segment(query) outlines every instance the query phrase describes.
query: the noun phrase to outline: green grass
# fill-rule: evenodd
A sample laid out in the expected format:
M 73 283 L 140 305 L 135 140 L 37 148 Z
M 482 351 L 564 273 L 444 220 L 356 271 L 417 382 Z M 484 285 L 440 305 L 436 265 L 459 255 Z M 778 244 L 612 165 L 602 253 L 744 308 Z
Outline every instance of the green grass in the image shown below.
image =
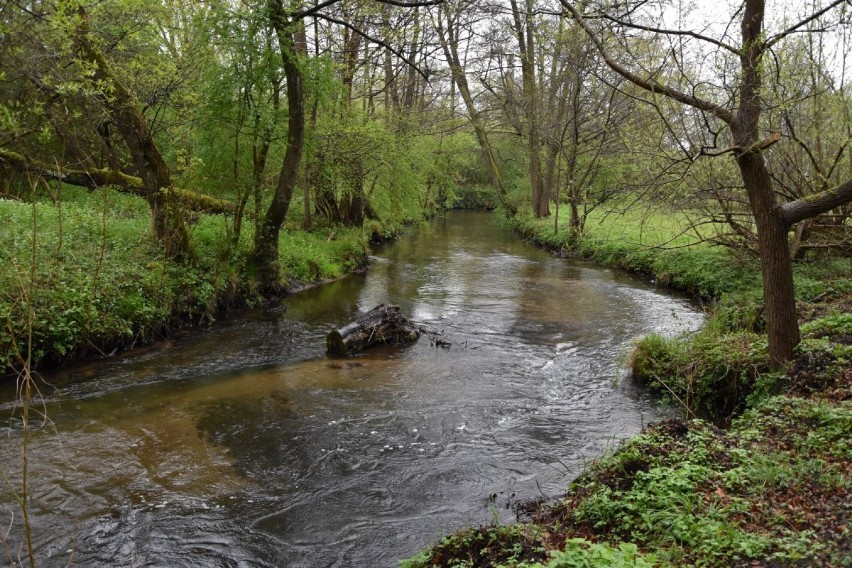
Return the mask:
M 348 273 L 363 265 L 367 252 L 366 241 L 360 229 L 355 228 L 341 229 L 330 231 L 306 232 L 302 231 L 288 232 L 282 239 L 280 245 L 280 256 L 282 269 L 289 284 L 336 278 Z
M 567 218 L 561 218 L 559 231 L 554 231 L 554 219 L 536 219 L 524 213 L 508 221 L 511 227 L 525 238 L 550 249 L 565 252 L 600 263 L 652 277 L 659 285 L 678 288 L 695 294 L 706 299 L 716 299 L 727 293 L 760 286 L 756 259 L 743 255 L 735 255 L 725 248 L 712 245 L 691 232 L 685 232 L 681 229 L 688 220 L 684 214 L 637 211 L 607 214 L 602 211 L 593 211 L 589 218 L 582 236 L 578 239 L 569 232 Z
M 150 340 L 175 327 L 212 320 L 223 307 L 260 301 L 250 276 L 250 253 L 254 227 L 248 221 L 237 244 L 232 244 L 231 222 L 223 216 L 200 215 L 189 225 L 195 261 L 186 265 L 169 262 L 152 238 L 148 205 L 140 198 L 109 191 L 90 192 L 66 188 L 58 205 L 43 199 L 34 204 L 0 199 L 0 224 L 4 245 L 0 254 L 0 370 L 13 369 L 27 353 L 29 322 L 32 322 L 32 362 L 56 365 L 78 357 L 97 355 Z M 339 277 L 362 265 L 367 253 L 366 237 L 360 229 L 335 230 L 331 240 L 328 232 L 281 231 L 280 254 L 283 282 L 292 288 L 308 282 Z

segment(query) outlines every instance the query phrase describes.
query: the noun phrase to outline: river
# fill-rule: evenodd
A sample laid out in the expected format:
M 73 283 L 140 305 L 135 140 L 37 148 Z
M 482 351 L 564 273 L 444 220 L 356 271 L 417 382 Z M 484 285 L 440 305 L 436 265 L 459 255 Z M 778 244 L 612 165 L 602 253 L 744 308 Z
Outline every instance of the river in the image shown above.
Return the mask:
M 691 303 L 617 271 L 561 259 L 522 243 L 483 213 L 454 212 L 375 252 L 369 271 L 287 297 L 284 308 L 247 311 L 133 354 L 73 367 L 43 385 L 47 421 L 37 421 L 30 440 L 31 516 L 39 566 L 388 567 L 461 527 L 514 520 L 513 503 L 562 493 L 589 460 L 671 411 L 624 379 L 618 363 L 634 338 L 652 331 L 671 333 L 698 328 L 704 317 Z M 395 303 L 420 325 L 441 334 L 450 348 L 435 347 L 428 335 L 412 346 L 376 349 L 349 359 L 328 358 L 324 351 L 324 334 L 383 302 Z M 0 458 L 4 472 L 15 485 L 20 477 L 21 433 L 8 389 L 3 392 Z M 0 488 L 0 566 L 22 550 L 21 514 L 7 485 Z

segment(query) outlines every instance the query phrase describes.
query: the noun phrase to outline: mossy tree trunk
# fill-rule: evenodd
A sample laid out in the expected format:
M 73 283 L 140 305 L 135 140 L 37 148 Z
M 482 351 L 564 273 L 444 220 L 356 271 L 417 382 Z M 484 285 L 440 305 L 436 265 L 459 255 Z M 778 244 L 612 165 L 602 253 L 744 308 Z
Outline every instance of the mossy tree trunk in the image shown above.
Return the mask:
M 281 289 L 279 258 L 279 242 L 280 232 L 287 214 L 297 182 L 304 146 L 305 121 L 304 102 L 304 84 L 298 58 L 300 53 L 306 49 L 304 32 L 300 21 L 292 22 L 286 17 L 281 0 L 269 0 L 271 21 L 276 33 L 287 83 L 288 123 L 287 145 L 273 198 L 263 218 L 258 220 L 254 246 L 254 259 L 259 288 L 266 293 L 278 293 Z
M 173 195 L 170 171 L 154 139 L 148 123 L 134 98 L 110 67 L 106 59 L 91 37 L 88 15 L 82 6 L 67 15 L 76 22 L 73 40 L 77 52 L 85 65 L 88 78 L 98 91 L 100 100 L 107 110 L 125 142 L 136 170 L 142 181 L 145 197 L 151 210 L 154 232 L 158 240 L 162 242 L 169 258 L 186 257 L 190 252 L 189 238 L 179 200 Z

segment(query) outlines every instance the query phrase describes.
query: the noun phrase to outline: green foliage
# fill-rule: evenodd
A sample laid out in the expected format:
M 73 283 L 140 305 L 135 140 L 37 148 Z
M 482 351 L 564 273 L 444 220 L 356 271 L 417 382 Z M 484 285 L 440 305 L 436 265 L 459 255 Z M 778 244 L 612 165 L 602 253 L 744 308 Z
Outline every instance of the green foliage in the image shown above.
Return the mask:
M 105 337 L 107 343 L 132 340 L 134 329 L 147 329 L 162 313 L 155 310 L 135 310 L 137 294 L 144 293 L 136 286 L 147 276 L 146 265 L 157 260 L 157 254 L 144 236 L 148 229 L 147 216 L 142 219 L 111 218 L 107 226 L 103 217 L 91 213 L 80 203 L 68 202 L 61 210 L 46 204 L 31 205 L 17 202 L 0 201 L 0 216 L 4 230 L 4 269 L 0 275 L 4 321 L 0 352 L 0 364 L 5 368 L 16 362 L 16 353 L 25 353 L 22 330 L 28 320 L 28 309 L 33 309 L 34 361 L 46 356 L 59 361 L 78 348 L 85 348 L 92 337 Z M 120 204 L 116 210 L 119 215 L 126 211 Z M 119 204 L 126 200 L 116 197 L 112 200 Z
M 64 188 L 58 207 L 49 201 L 32 204 L 0 199 L 0 223 L 4 245 L 0 253 L 0 368 L 7 370 L 26 356 L 26 326 L 32 313 L 33 329 L 33 362 L 56 364 L 78 356 L 92 355 L 150 340 L 167 330 L 190 322 L 211 321 L 223 306 L 256 300 L 246 266 L 251 254 L 252 226 L 248 226 L 235 247 L 231 245 L 231 222 L 222 216 L 200 215 L 191 226 L 191 237 L 196 256 L 194 263 L 178 264 L 168 261 L 151 237 L 148 205 L 140 198 L 106 190 L 90 193 L 84 190 Z M 281 239 L 282 274 L 292 285 L 341 276 L 363 265 L 367 250 L 365 239 L 359 230 L 337 230 L 332 240 L 327 233 L 283 232 Z
M 468 132 L 459 131 L 446 135 L 417 137 L 413 141 L 413 156 L 417 156 L 414 166 L 425 181 L 426 194 L 423 203 L 431 208 L 446 209 L 452 208 L 473 209 L 493 209 L 496 204 L 495 190 L 489 185 L 478 183 L 475 172 L 482 162 L 482 155 L 474 137 Z
M 800 330 L 804 338 L 822 338 L 836 336 L 852 336 L 852 313 L 846 312 L 833 312 L 823 317 L 814 319 L 805 323 L 800 326 Z
M 757 443 L 762 441 L 762 437 L 770 435 L 772 443 L 792 453 L 793 458 L 815 459 L 820 457 L 843 461 L 848 461 L 852 455 L 852 403 L 846 401 L 838 405 L 825 401 L 777 396 L 765 400 L 739 417 L 733 424 L 744 441 Z
M 677 378 L 679 383 L 685 380 L 683 376 L 685 367 L 688 363 L 685 343 L 676 339 L 667 338 L 657 334 L 651 334 L 635 341 L 628 363 L 634 378 L 649 383 L 659 382 L 670 377 Z M 657 385 L 657 389 L 665 389 L 664 385 Z
M 717 420 L 724 420 L 743 406 L 747 397 L 752 391 L 758 376 L 767 371 L 765 338 L 749 332 L 734 332 L 719 334 L 709 326 L 689 337 L 666 338 L 653 334 L 636 341 L 628 363 L 635 378 L 645 383 L 682 407 L 687 416 L 704 415 Z
M 404 224 L 418 221 L 433 213 L 437 209 L 451 205 L 454 200 L 454 188 L 458 180 L 454 169 L 465 161 L 458 157 L 464 155 L 462 148 L 471 141 L 463 136 L 414 136 L 403 129 L 396 129 L 382 121 L 373 120 L 350 108 L 342 119 L 339 113 L 329 113 L 319 117 L 310 144 L 314 154 L 308 160 L 307 168 L 315 182 L 315 192 L 321 189 L 330 194 L 341 205 L 357 198 L 365 200 L 367 214 L 381 224 Z M 293 219 L 298 222 L 300 213 L 296 211 Z
M 696 490 L 697 486 L 710 480 L 711 471 L 706 467 L 687 462 L 673 467 L 656 467 L 646 471 L 634 472 L 631 489 L 627 494 L 609 487 L 602 487 L 583 502 L 576 512 L 577 520 L 591 522 L 595 528 L 617 526 L 618 532 L 627 535 L 640 530 L 645 533 L 658 531 L 667 538 L 690 544 L 697 542 L 694 527 L 686 524 L 684 512 L 693 510 L 701 497 Z
M 552 553 L 545 568 L 626 568 L 630 567 L 641 568 L 650 568 L 656 565 L 656 557 L 652 554 L 644 554 L 640 553 L 637 546 L 631 543 L 620 543 L 617 547 L 604 543 L 594 543 L 582 538 L 572 538 L 567 541 L 563 550 Z
M 762 291 L 758 288 L 751 288 L 736 293 L 724 294 L 716 304 L 712 318 L 707 322 L 707 327 L 719 333 L 742 330 L 759 333 L 764 331 L 766 324 Z
M 709 500 L 701 489 L 716 484 L 716 474 L 712 468 L 684 456 L 683 461 L 655 467 L 634 473 L 629 490 L 612 489 L 606 486 L 599 487 L 575 510 L 576 520 L 592 522 L 596 529 L 609 527 L 615 535 L 635 539 L 650 548 L 659 549 L 661 558 L 678 563 L 683 561 L 683 550 L 709 564 L 722 563 L 731 558 L 742 559 L 756 557 L 767 549 L 768 545 L 764 537 L 744 531 L 734 516 L 748 509 L 745 501 L 731 500 L 723 504 L 718 500 Z
M 480 559 L 471 557 L 466 561 L 456 558 L 448 565 L 461 567 L 468 566 L 486 566 L 524 568 L 618 568 L 622 567 L 649 568 L 656 565 L 656 557 L 652 554 L 642 554 L 633 543 L 621 543 L 615 546 L 605 543 L 595 543 L 582 538 L 567 539 L 563 550 L 551 551 L 546 559 L 539 562 L 524 560 L 521 554 L 521 547 L 516 543 L 511 552 L 504 554 L 498 559 L 487 557 Z M 500 529 L 496 528 L 487 529 L 494 543 L 515 539 L 523 530 L 520 525 Z M 426 551 L 400 562 L 400 568 L 422 568 L 434 565 L 429 562 L 433 560 L 431 552 Z M 443 540 L 441 545 L 456 546 L 470 546 L 475 538 L 468 531 Z
M 367 253 L 366 241 L 359 229 L 339 229 L 331 232 L 307 232 L 301 231 L 289 232 L 282 236 L 279 253 L 282 270 L 290 280 L 290 285 L 340 277 L 364 265 Z
M 807 514 L 797 496 L 808 493 L 814 501 L 831 500 L 847 491 L 851 482 L 843 467 L 850 454 L 850 408 L 841 409 L 831 404 L 774 396 L 737 419 L 728 434 L 699 421 L 667 421 L 654 426 L 624 444 L 613 455 L 593 462 L 591 469 L 573 484 L 572 491 L 582 498 L 565 500 L 571 514 L 568 526 L 593 530 L 613 543 L 626 538 L 641 547 L 654 550 L 660 563 L 678 565 L 728 565 L 753 559 L 771 558 L 778 562 L 790 562 L 818 552 L 833 555 L 844 538 L 839 534 L 831 545 L 813 543 L 815 534 L 797 528 L 786 516 Z M 790 507 L 778 508 L 777 501 L 790 499 Z

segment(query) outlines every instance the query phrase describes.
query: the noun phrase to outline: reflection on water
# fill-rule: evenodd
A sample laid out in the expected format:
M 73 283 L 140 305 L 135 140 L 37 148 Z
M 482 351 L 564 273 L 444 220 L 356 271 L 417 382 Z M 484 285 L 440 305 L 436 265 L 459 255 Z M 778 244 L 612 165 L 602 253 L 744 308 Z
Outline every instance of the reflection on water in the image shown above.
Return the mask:
M 512 519 L 511 502 L 561 493 L 586 460 L 665 413 L 644 393 L 618 380 L 617 360 L 634 337 L 652 331 L 671 333 L 699 326 L 702 317 L 689 304 L 615 272 L 555 258 L 518 242 L 481 213 L 454 213 L 377 252 L 370 271 L 289 297 L 286 310 L 247 313 L 133 356 L 76 368 L 57 378 L 59 388 L 46 394 L 50 420 L 34 433 L 31 452 L 33 517 L 40 565 L 121 566 L 390 566 L 445 534 L 466 525 Z M 452 345 L 448 350 L 433 347 L 426 336 L 413 346 L 379 349 L 344 360 L 324 355 L 324 334 L 383 302 L 399 303 L 405 313 Z M 10 418 L 0 445 L 0 458 L 13 482 L 20 463 L 20 431 Z M 0 522 L 13 526 L 7 539 L 14 552 L 22 537 L 19 514 L 9 490 L 0 491 Z M 1 410 L 11 417 L 11 402 Z M 497 493 L 496 509 L 488 498 Z

